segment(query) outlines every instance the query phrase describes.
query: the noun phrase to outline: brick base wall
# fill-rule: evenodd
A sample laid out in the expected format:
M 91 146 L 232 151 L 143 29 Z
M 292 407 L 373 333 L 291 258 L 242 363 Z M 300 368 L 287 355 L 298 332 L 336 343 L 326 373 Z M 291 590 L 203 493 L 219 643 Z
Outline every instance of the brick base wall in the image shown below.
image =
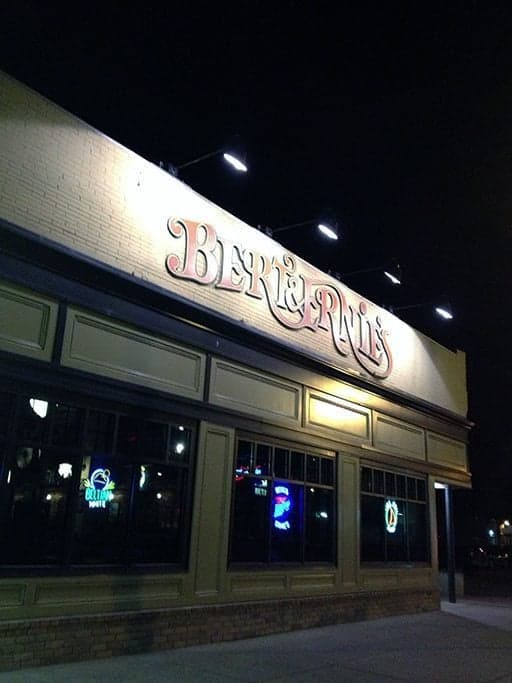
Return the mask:
M 33 666 L 146 652 L 228 640 L 232 640 L 338 623 L 439 609 L 439 594 L 437 590 L 417 590 L 359 593 L 330 596 L 253 602 L 150 611 L 15 621 L 0 623 L 0 670 L 9 670 Z

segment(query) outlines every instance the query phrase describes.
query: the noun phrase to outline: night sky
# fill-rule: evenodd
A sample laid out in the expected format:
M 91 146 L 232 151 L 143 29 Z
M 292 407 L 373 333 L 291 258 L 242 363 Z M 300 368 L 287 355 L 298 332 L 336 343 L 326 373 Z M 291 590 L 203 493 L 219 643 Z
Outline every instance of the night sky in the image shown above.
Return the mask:
M 149 160 L 183 163 L 222 145 L 235 133 L 246 142 L 250 174 L 234 175 L 215 158 L 182 172 L 181 178 L 199 192 L 252 225 L 275 227 L 308 220 L 329 212 L 339 217 L 343 237 L 335 246 L 321 242 L 309 227 L 279 234 L 282 243 L 323 270 L 344 273 L 377 266 L 396 256 L 404 269 L 404 287 L 389 287 L 378 273 L 344 278 L 345 283 L 381 305 L 426 303 L 446 295 L 457 317 L 450 324 L 434 320 L 429 306 L 399 313 L 403 319 L 442 343 L 468 352 L 470 419 L 475 422 L 470 449 L 475 493 L 459 498 L 469 530 L 478 534 L 489 517 L 512 516 L 512 427 L 507 400 L 512 386 L 510 297 L 512 230 L 512 11 L 509 3 L 455 2 L 447 9 L 428 5 L 423 13 L 412 3 L 352 5 L 315 2 L 166 3 L 166 10 L 110 8 L 109 3 L 70 3 L 68 9 L 48 9 L 48 3 L 19 1 L 0 8 L 0 68 Z

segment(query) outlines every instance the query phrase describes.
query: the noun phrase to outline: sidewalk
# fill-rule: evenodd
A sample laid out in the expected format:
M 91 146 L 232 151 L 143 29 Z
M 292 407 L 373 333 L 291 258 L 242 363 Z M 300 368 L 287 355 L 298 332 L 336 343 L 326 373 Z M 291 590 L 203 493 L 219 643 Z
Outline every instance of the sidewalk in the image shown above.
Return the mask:
M 140 655 L 120 657 L 0 673 L 0 683 L 60 682 L 83 683 L 102 681 L 127 683 L 137 681 L 180 683 L 253 683 L 264 681 L 275 683 L 344 683 L 382 683 L 387 681 L 434 682 L 512 682 L 512 599 L 467 599 L 454 605 L 443 603 L 443 611 L 332 626 L 246 640 Z

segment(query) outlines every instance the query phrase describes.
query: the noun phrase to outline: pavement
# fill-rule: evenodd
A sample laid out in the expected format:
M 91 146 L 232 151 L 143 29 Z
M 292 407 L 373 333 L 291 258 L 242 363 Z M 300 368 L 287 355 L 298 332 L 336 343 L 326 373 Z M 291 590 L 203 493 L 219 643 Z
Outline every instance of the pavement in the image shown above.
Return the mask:
M 324 627 L 250 639 L 153 653 L 41 667 L 0 673 L 0 683 L 76 683 L 84 683 L 101 681 L 130 683 L 137 681 L 176 683 L 256 683 L 260 681 L 306 683 L 383 683 L 395 681 L 418 682 L 512 682 L 512 599 L 494 598 L 461 599 L 457 604 L 443 603 L 441 611 Z

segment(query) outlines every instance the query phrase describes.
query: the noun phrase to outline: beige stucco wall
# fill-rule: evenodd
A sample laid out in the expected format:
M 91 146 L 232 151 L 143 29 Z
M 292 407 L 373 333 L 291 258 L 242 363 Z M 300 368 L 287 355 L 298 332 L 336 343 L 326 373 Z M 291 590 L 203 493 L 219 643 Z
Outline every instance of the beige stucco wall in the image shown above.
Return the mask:
M 171 277 L 165 267 L 167 255 L 174 253 L 183 260 L 183 242 L 172 237 L 167 228 L 169 218 L 176 217 L 213 226 L 219 238 L 237 243 L 247 250 L 258 251 L 281 261 L 287 253 L 282 246 L 199 195 L 186 185 L 0 72 L 0 218 L 82 254 L 180 295 L 204 307 L 230 317 L 240 325 L 278 340 L 282 343 L 388 388 L 398 390 L 461 415 L 467 412 L 464 352 L 452 352 L 415 331 L 390 313 L 367 302 L 369 316 L 374 320 L 378 316 L 386 330 L 393 357 L 393 369 L 388 377 L 379 380 L 370 376 L 351 354 L 341 355 L 334 347 L 329 329 L 287 329 L 271 315 L 267 301 L 244 293 L 202 286 L 193 281 Z M 357 308 L 363 299 L 354 292 L 298 258 L 297 266 L 305 276 L 342 291 L 348 302 Z

